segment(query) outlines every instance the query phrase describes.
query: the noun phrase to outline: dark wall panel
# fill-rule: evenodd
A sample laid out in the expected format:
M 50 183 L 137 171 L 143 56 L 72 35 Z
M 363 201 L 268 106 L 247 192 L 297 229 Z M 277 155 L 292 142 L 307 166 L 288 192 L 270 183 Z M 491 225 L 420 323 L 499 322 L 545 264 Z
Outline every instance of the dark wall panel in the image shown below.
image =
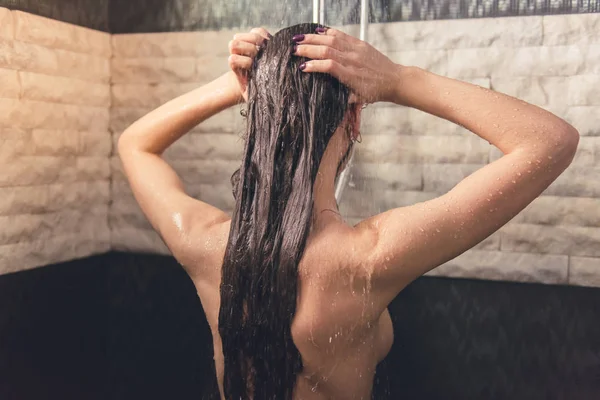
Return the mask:
M 111 31 L 115 33 L 146 32 L 186 31 L 195 30 L 216 30 L 222 28 L 258 26 L 265 25 L 286 26 L 312 20 L 312 0 L 227 0 L 223 1 L 205 0 L 135 0 L 125 1 L 113 0 L 110 5 Z
M 282 27 L 312 20 L 312 0 L 127 0 L 0 0 L 0 7 L 24 11 L 58 20 L 113 33 L 165 32 L 172 31 L 209 30 L 236 27 L 251 27 L 264 25 Z M 418 20 L 494 17 L 600 12 L 600 0 L 581 1 L 577 0 L 369 0 L 370 22 L 388 22 Z M 332 25 L 358 23 L 360 19 L 360 0 L 326 0 L 326 23 Z
M 0 400 L 53 400 L 210 399 L 217 391 L 213 364 L 210 332 L 193 284 L 172 257 L 112 253 L 0 277 Z M 436 278 L 421 278 L 405 289 L 390 306 L 395 332 L 395 342 L 390 355 L 378 369 L 374 399 L 430 399 L 591 400 L 600 398 L 600 289 Z
M 225 0 L 221 1 L 209 0 L 112 0 L 110 4 L 110 13 L 111 31 L 115 33 L 181 31 L 196 30 L 213 30 L 221 28 L 265 26 L 283 27 L 299 23 L 312 21 L 312 0 Z M 399 21 L 516 16 L 600 12 L 600 0 L 579 1 L 575 0 L 369 0 L 370 22 L 392 22 Z M 326 10 L 326 23 L 331 25 L 360 23 L 360 0 L 325 0 Z
M 108 19 L 109 0 L 0 0 L 0 7 L 5 7 L 10 9 L 23 11 L 57 20 L 74 24 L 94 29 L 108 32 L 109 28 Z

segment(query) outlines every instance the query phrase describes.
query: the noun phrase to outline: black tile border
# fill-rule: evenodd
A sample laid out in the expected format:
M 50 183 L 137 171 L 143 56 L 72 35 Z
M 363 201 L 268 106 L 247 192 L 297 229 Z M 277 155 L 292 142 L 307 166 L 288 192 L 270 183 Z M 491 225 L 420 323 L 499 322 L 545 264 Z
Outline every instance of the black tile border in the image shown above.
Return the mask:
M 173 257 L 155 255 L 111 252 L 104 254 L 0 276 L 0 399 L 70 400 L 139 399 L 209 399 L 200 394 L 216 390 L 210 331 L 193 283 Z M 374 399 L 556 399 L 583 400 L 596 399 L 600 388 L 600 288 L 431 277 L 421 277 L 404 289 L 389 306 L 395 331 L 395 341 L 390 354 L 377 369 Z

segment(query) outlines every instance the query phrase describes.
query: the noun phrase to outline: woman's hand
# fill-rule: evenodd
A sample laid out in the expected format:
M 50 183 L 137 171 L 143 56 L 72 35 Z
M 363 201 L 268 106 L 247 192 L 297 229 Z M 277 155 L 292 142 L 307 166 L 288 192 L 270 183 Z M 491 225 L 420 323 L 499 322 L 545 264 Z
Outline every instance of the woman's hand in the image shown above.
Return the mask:
M 315 34 L 298 35 L 294 37 L 297 47 L 295 51 L 296 55 L 311 59 L 299 67 L 305 72 L 318 72 L 331 74 L 349 87 L 358 97 L 360 101 L 370 103 L 381 101 L 397 102 L 397 91 L 401 66 L 394 63 L 387 57 L 367 43 L 335 29 L 318 28 Z
M 261 45 L 265 44 L 267 40 L 270 40 L 271 36 L 264 28 L 254 28 L 248 33 L 244 33 L 236 34 L 233 40 L 229 42 L 229 47 L 230 55 L 228 61 L 230 67 L 235 74 L 238 82 L 240 91 L 245 101 L 247 101 L 248 72 L 252 66 L 254 57 L 256 56 Z

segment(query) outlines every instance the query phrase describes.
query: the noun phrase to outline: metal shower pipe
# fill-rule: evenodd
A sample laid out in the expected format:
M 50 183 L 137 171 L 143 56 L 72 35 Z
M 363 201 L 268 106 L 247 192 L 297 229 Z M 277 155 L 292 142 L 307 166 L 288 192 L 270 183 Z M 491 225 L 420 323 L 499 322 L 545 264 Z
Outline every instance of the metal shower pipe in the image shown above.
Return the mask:
M 338 180 L 335 192 L 335 197 L 338 205 L 340 201 L 343 193 L 343 191 L 347 184 L 349 177 L 349 172 L 352 166 L 354 157 L 354 148 L 352 148 L 350 156 L 346 168 L 342 172 Z M 368 18 L 368 0 L 361 0 L 360 28 L 360 39 L 366 42 L 367 38 Z
M 313 0 L 313 23 L 322 24 L 324 24 L 325 16 L 325 10 L 324 1 L 326 0 Z

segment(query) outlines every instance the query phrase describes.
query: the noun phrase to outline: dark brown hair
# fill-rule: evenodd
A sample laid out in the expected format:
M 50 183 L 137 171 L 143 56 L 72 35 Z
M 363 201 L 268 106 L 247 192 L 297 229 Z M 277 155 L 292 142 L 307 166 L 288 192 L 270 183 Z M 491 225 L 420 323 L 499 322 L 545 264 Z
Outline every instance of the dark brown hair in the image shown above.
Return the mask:
M 329 141 L 343 119 L 348 108 L 349 90 L 331 75 L 300 72 L 299 66 L 307 60 L 293 55 L 293 35 L 315 33 L 318 24 L 301 24 L 281 30 L 259 51 L 250 74 L 245 151 L 241 166 L 232 179 L 236 201 L 222 269 L 221 302 L 219 317 L 219 332 L 222 340 L 224 359 L 224 390 L 226 399 L 291 400 L 298 373 L 302 370 L 301 357 L 293 342 L 291 327 L 296 308 L 297 296 L 298 266 L 303 254 L 310 227 L 313 208 L 313 187 L 322 157 Z

